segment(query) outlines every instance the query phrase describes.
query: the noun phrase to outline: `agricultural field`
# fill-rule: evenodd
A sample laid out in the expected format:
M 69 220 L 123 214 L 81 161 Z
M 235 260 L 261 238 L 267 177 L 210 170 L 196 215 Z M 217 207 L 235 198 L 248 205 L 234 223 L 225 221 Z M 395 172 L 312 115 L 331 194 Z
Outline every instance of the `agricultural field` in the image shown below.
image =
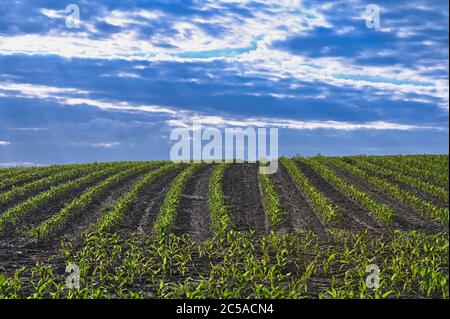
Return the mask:
M 259 175 L 258 164 L 243 163 L 215 164 L 176 164 L 164 161 L 100 163 L 43 167 L 0 169 L 0 298 L 449 298 L 449 155 L 412 155 L 408 156 L 297 157 L 280 159 L 278 171 L 272 175 Z

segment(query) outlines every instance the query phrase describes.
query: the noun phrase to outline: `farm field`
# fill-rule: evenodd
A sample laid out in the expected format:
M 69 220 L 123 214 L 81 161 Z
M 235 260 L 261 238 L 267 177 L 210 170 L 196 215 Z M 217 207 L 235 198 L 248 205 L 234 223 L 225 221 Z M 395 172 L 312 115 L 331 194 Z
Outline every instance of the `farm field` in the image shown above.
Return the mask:
M 175 164 L 164 161 L 103 163 L 0 169 L 0 298 L 449 298 L 449 155 L 411 155 L 407 156 L 294 157 L 280 159 L 278 171 L 272 175 L 260 175 L 257 164 L 243 163 L 217 164 Z M 79 289 L 69 289 L 66 282 L 75 268 L 79 270 Z

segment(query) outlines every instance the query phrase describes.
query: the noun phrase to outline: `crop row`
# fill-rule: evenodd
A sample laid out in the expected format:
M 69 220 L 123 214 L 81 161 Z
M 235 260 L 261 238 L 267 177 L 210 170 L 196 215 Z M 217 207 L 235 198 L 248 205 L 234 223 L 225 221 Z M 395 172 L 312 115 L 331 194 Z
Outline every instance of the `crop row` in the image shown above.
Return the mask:
M 59 165 L 57 166 L 53 166 L 33 169 L 21 170 L 16 174 L 12 174 L 11 176 L 5 178 L 5 177 L 0 180 L 0 190 L 5 188 L 12 187 L 20 183 L 35 179 L 38 179 L 59 171 L 68 169 L 68 166 Z M 75 166 L 80 166 L 78 165 L 72 165 Z
M 49 187 L 58 185 L 58 184 L 74 177 L 84 175 L 89 172 L 94 168 L 98 169 L 101 167 L 93 167 L 90 165 L 81 165 L 79 166 L 69 166 L 64 170 L 55 172 L 49 176 L 33 181 L 18 187 L 14 186 L 11 190 L 0 194 L 0 205 L 3 205 L 41 189 L 49 188 Z
M 402 173 L 404 175 L 408 175 L 413 176 L 418 179 L 423 180 L 439 185 L 448 185 L 448 174 L 442 174 L 442 170 L 430 170 L 417 168 L 407 164 L 403 161 L 390 159 L 390 157 L 383 157 L 367 157 L 368 160 L 385 168 Z
M 109 232 L 121 224 L 127 211 L 131 210 L 133 206 L 136 202 L 140 194 L 156 180 L 169 171 L 175 168 L 175 164 L 167 164 L 162 167 L 148 173 L 132 186 L 130 190 L 111 205 L 107 207 L 94 229 L 100 233 Z
M 368 194 L 360 190 L 355 186 L 348 183 L 342 179 L 334 172 L 318 162 L 327 160 L 321 157 L 314 160 L 303 158 L 298 158 L 298 160 L 302 161 L 310 166 L 330 183 L 334 185 L 345 194 L 367 209 L 376 219 L 385 223 L 388 224 L 392 223 L 392 219 L 394 214 L 393 210 L 389 206 L 379 203 Z
M 7 298 L 180 298 L 196 299 L 201 298 L 342 298 L 449 298 L 448 277 L 448 234 L 429 235 L 422 232 L 394 232 L 371 237 L 367 232 L 353 234 L 333 229 L 334 245 L 323 245 L 318 238 L 308 233 L 283 235 L 272 232 L 260 238 L 253 233 L 229 230 L 226 237 L 212 238 L 200 243 L 194 242 L 185 237 L 170 235 L 162 238 L 153 236 L 123 238 L 118 234 L 104 234 L 94 233 L 87 235 L 81 249 L 75 249 L 69 244 L 63 245 L 62 251 L 66 264 L 78 264 L 80 273 L 80 289 L 64 289 L 66 276 L 59 276 L 53 267 L 39 264 L 30 269 L 22 269 L 10 278 L 0 275 L 0 297 Z M 379 287 L 372 289 L 365 284 L 368 277 L 367 266 L 376 264 L 378 268 Z M 25 280 L 32 283 L 33 292 L 28 293 L 23 290 Z M 207 260 L 210 266 L 198 268 L 199 260 Z
M 329 158 L 330 161 L 337 166 L 365 180 L 381 191 L 389 194 L 396 199 L 407 204 L 416 209 L 420 212 L 430 217 L 443 224 L 448 224 L 449 214 L 448 208 L 440 208 L 429 202 L 419 198 L 413 194 L 376 176 L 373 176 L 353 165 L 347 163 L 341 159 L 337 158 Z
M 421 169 L 438 171 L 443 170 L 448 172 L 449 166 L 449 159 L 448 155 L 418 155 L 402 156 L 396 155 L 395 158 L 410 165 L 421 168 Z
M 310 232 L 285 234 L 273 232 L 262 236 L 251 231 L 241 232 L 233 230 L 222 186 L 225 171 L 231 164 L 219 164 L 214 167 L 209 183 L 208 203 L 215 235 L 201 242 L 194 241 L 188 236 L 176 236 L 172 231 L 181 196 L 188 181 L 202 164 L 190 165 L 176 177 L 167 193 L 153 232 L 139 236 L 124 237 L 113 232 L 146 189 L 170 170 L 177 168 L 175 164 L 167 164 L 147 173 L 116 201 L 105 207 L 92 233 L 86 233 L 80 246 L 64 242 L 58 258 L 64 258 L 63 264 L 77 264 L 80 268 L 80 289 L 66 289 L 66 276 L 56 266 L 37 264 L 33 267 L 19 270 L 11 277 L 0 274 L 0 298 L 236 298 L 419 298 L 448 298 L 448 233 L 430 234 L 413 231 L 388 231 L 382 234 L 354 233 L 334 229 L 330 231 L 334 244 L 324 243 Z M 369 181 L 370 174 L 348 163 L 335 159 L 296 159 L 302 161 L 351 198 L 365 205 L 375 215 L 377 210 L 380 219 L 388 215 L 381 211 L 382 205 L 376 206 L 372 198 L 363 196 L 353 185 L 347 184 L 324 164 L 331 163 Z M 339 213 L 311 184 L 295 160 L 281 159 L 281 163 L 299 186 L 320 217 L 330 223 L 340 217 Z M 124 165 L 109 173 L 111 177 L 87 189 L 81 196 L 64 207 L 56 216 L 66 209 L 70 217 L 81 212 L 102 193 L 133 172 L 142 173 L 147 164 L 134 166 Z M 271 175 L 265 180 L 259 175 L 266 207 L 282 208 L 281 200 L 276 197 L 275 187 Z M 368 266 L 374 264 L 379 267 L 379 288 L 369 289 L 366 284 Z M 386 184 L 373 184 L 378 188 Z
M 40 239 L 49 238 L 50 236 L 55 234 L 69 223 L 77 216 L 81 215 L 85 210 L 87 206 L 111 188 L 116 186 L 131 176 L 138 174 L 159 166 L 159 162 L 152 162 L 150 163 L 146 163 L 142 165 L 137 165 L 116 174 L 87 189 L 82 195 L 66 205 L 57 213 L 34 229 L 29 232 L 30 236 Z
M 448 191 L 441 187 L 419 180 L 419 179 L 404 175 L 398 172 L 388 169 L 384 168 L 379 165 L 374 164 L 365 159 L 367 157 L 353 157 L 351 158 L 357 167 L 358 167 L 369 172 L 380 175 L 383 178 L 389 179 L 390 178 L 399 182 L 407 185 L 412 186 L 423 192 L 433 196 L 440 199 L 448 204 Z
M 280 160 L 283 165 L 287 169 L 288 173 L 293 180 L 303 191 L 309 203 L 314 207 L 316 212 L 325 224 L 332 224 L 336 222 L 340 217 L 340 213 L 314 186 L 310 183 L 308 179 L 301 171 L 294 160 L 285 158 L 281 158 Z
M 160 213 L 155 222 L 153 229 L 154 233 L 162 236 L 167 234 L 171 232 L 173 228 L 177 211 L 182 193 L 186 184 L 191 176 L 199 169 L 205 165 L 203 164 L 192 164 L 179 174 L 172 183 L 169 190 L 166 195 L 160 209 Z
M 96 180 L 109 175 L 113 174 L 118 171 L 134 165 L 136 165 L 131 163 L 119 165 L 115 164 L 108 165 L 105 169 L 97 171 L 72 181 L 67 182 L 51 188 L 15 206 L 8 210 L 0 216 L 0 232 L 2 232 L 6 227 L 15 225 L 22 218 L 28 214 L 44 206 L 54 199 L 58 198 L 71 191 L 85 187 Z
M 287 215 L 282 205 L 279 195 L 276 190 L 276 186 L 272 178 L 269 174 L 263 174 L 259 174 L 259 179 L 262 191 L 264 206 L 267 216 L 269 221 L 272 226 L 276 226 L 282 223 L 285 219 Z
M 366 233 L 359 233 L 351 234 L 333 229 L 335 240 L 346 248 L 339 252 L 335 252 L 333 260 L 324 275 L 332 278 L 330 287 L 325 289 L 321 296 L 325 298 L 366 298 L 370 296 L 377 298 L 416 298 L 420 296 L 430 298 L 448 298 L 449 293 L 448 282 L 448 253 L 449 242 L 447 234 L 443 233 L 434 235 L 430 235 L 417 231 L 404 232 L 400 231 L 395 231 L 387 235 L 377 236 L 370 236 Z M 367 284 L 368 272 L 375 273 L 375 268 L 368 268 L 368 266 L 376 267 L 378 274 L 378 288 L 374 289 L 369 288 Z M 333 269 L 350 266 L 343 276 L 333 277 Z
M 410 166 L 423 171 L 428 172 L 433 172 L 439 174 L 448 175 L 448 157 L 424 156 L 419 155 L 407 156 L 402 156 L 396 155 L 391 157 L 397 162 L 403 163 Z M 447 185 L 448 183 L 448 177 L 447 179 Z
M 22 168 L 0 168 L 0 179 L 2 180 L 7 179 L 16 175 L 18 175 L 24 172 L 39 169 L 37 168 L 32 168 L 26 167 L 28 168 L 24 168 L 20 167 Z
M 208 207 L 211 215 L 212 223 L 212 227 L 215 234 L 223 234 L 229 229 L 232 224 L 228 208 L 225 203 L 225 196 L 223 192 L 222 184 L 223 176 L 229 164 L 221 163 L 223 164 L 216 165 L 213 170 L 211 176 L 209 183 L 209 190 Z

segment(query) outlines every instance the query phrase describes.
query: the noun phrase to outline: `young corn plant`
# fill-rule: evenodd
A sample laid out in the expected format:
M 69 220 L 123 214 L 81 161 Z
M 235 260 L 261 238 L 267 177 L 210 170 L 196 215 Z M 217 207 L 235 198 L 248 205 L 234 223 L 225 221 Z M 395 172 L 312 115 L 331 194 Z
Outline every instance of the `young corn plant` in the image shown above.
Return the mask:
M 299 158 L 297 159 L 309 165 L 326 180 L 330 183 L 334 185 L 344 193 L 367 209 L 374 217 L 376 219 L 386 224 L 391 224 L 394 215 L 394 211 L 389 206 L 379 203 L 369 195 L 343 180 L 337 174 L 318 162 L 327 160 L 323 158 L 307 159 L 303 159 Z
M 186 169 L 179 174 L 172 183 L 170 188 L 165 197 L 161 207 L 159 216 L 157 218 L 152 230 L 153 233 L 163 236 L 170 233 L 173 228 L 181 196 L 185 186 L 190 177 L 205 164 L 200 163 L 198 164 L 193 164 L 189 165 Z
M 56 165 L 52 166 L 38 169 L 33 169 L 21 170 L 16 174 L 8 175 L 0 180 L 0 190 L 17 185 L 17 184 L 25 182 L 42 178 L 54 173 L 67 169 L 64 165 Z
M 265 210 L 269 221 L 272 226 L 277 226 L 284 222 L 287 216 L 287 214 L 282 205 L 281 200 L 276 190 L 276 187 L 274 182 L 270 175 L 266 174 L 259 174 L 259 179 L 262 190 Z
M 446 173 L 442 174 L 442 168 L 435 168 L 427 167 L 426 169 L 414 167 L 407 164 L 399 158 L 395 157 L 387 156 L 377 156 L 373 157 L 367 157 L 367 159 L 373 163 L 378 165 L 386 169 L 400 173 L 405 176 L 409 176 L 429 184 L 432 184 L 440 187 L 448 185 L 448 177 Z
M 126 212 L 131 209 L 144 189 L 151 185 L 154 181 L 176 167 L 174 164 L 167 164 L 158 169 L 152 171 L 146 175 L 133 186 L 131 190 L 118 199 L 113 205 L 108 207 L 99 220 L 95 227 L 98 232 L 109 232 L 122 223 L 124 217 Z
M 128 164 L 126 165 L 112 165 L 107 168 L 97 171 L 72 181 L 67 182 L 51 188 L 15 206 L 8 210 L 0 216 L 0 233 L 8 227 L 13 227 L 23 218 L 34 211 L 46 205 L 50 201 L 54 200 L 62 196 L 66 193 L 75 189 L 80 189 L 99 179 L 103 178 L 134 164 Z
M 227 206 L 225 202 L 225 198 L 222 187 L 222 182 L 225 171 L 229 165 L 225 163 L 222 163 L 215 166 L 213 170 L 209 183 L 209 192 L 208 205 L 212 220 L 212 226 L 216 235 L 219 234 L 224 234 L 231 226 L 231 220 L 229 211 Z
M 75 177 L 83 176 L 95 169 L 101 168 L 101 165 L 69 165 L 64 170 L 55 172 L 46 177 L 33 181 L 17 187 L 15 186 L 10 190 L 6 192 L 0 194 L 0 205 L 5 205 L 29 194 L 42 189 L 47 189 L 51 187 L 59 184 Z
M 442 187 L 437 186 L 433 184 L 425 182 L 417 178 L 413 178 L 411 177 L 389 169 L 384 168 L 379 165 L 373 164 L 371 158 L 361 157 L 353 157 L 352 159 L 356 165 L 360 168 L 372 173 L 380 175 L 385 179 L 391 178 L 396 181 L 412 186 L 423 192 L 441 200 L 447 204 L 448 204 L 449 196 L 448 190 Z
M 334 207 L 328 201 L 309 181 L 296 164 L 294 160 L 283 158 L 280 159 L 281 162 L 287 170 L 289 175 L 300 188 L 304 193 L 307 199 L 313 206 L 315 210 L 324 223 L 330 225 L 334 224 L 340 217 L 339 211 Z
M 346 162 L 341 159 L 334 158 L 332 160 L 333 164 L 345 170 L 362 178 L 381 191 L 390 195 L 396 199 L 409 205 L 425 215 L 430 217 L 443 224 L 449 224 L 449 212 L 448 208 L 441 208 L 428 201 L 421 199 L 415 195 L 401 188 L 378 177 L 371 175 L 359 168 Z
M 39 239 L 46 239 L 55 234 L 73 220 L 77 216 L 83 213 L 88 205 L 108 190 L 122 182 L 131 176 L 142 173 L 148 170 L 160 166 L 159 162 L 154 162 L 152 163 L 147 163 L 130 168 L 118 173 L 95 185 L 88 189 L 79 197 L 66 205 L 56 214 L 29 232 L 29 236 Z

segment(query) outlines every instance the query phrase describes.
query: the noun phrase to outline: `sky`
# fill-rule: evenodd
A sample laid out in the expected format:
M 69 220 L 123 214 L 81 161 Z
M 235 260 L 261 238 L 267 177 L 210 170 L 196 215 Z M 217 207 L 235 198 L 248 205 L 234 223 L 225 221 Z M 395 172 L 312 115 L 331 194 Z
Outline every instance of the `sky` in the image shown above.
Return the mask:
M 168 159 L 174 141 L 169 140 L 171 131 L 180 127 L 190 127 L 194 119 L 209 127 L 270 127 L 279 129 L 279 155 L 322 155 L 448 153 L 449 130 L 449 38 L 448 1 L 438 0 L 413 1 L 403 0 L 384 1 L 212 0 L 93 1 L 29 0 L 1 0 L 0 5 L 0 166 L 129 160 Z M 366 7 L 371 4 L 379 7 L 379 26 L 371 29 L 367 22 Z M 74 7 L 79 9 L 79 24 L 74 18 Z

